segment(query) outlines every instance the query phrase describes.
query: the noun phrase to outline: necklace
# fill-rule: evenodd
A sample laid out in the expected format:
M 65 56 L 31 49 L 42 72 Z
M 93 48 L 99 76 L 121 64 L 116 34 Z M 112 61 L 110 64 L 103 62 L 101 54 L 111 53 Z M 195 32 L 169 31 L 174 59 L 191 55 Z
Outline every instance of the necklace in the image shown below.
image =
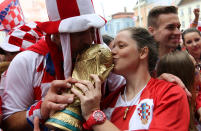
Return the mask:
M 129 110 L 129 107 L 135 103 L 136 102 L 136 98 L 140 95 L 142 91 L 145 87 L 146 87 L 147 83 L 142 90 L 141 88 L 141 92 L 140 90 L 137 95 L 131 100 L 130 104 L 128 104 L 126 94 L 126 88 L 125 86 L 124 93 L 124 97 L 127 108 L 125 109 L 123 119 L 126 120 L 127 114 Z
M 126 92 L 126 88 L 125 86 L 124 93 L 124 97 L 127 108 L 125 109 L 123 118 L 125 121 L 129 108 L 129 106 L 127 102 Z

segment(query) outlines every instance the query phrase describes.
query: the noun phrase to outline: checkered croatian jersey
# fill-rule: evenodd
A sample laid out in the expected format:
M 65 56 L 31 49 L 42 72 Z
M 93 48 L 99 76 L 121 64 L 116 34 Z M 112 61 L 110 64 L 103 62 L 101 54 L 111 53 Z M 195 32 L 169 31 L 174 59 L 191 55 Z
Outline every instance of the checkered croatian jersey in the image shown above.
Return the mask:
M 124 87 L 123 87 L 110 95 L 103 101 L 103 108 L 106 115 L 108 119 L 120 129 L 123 130 L 128 130 L 143 131 L 150 130 L 148 131 L 165 130 L 169 130 L 171 131 L 176 130 L 183 131 L 187 131 L 189 126 L 189 120 L 190 118 L 187 97 L 185 93 L 181 87 L 165 81 L 151 78 L 146 87 L 139 92 L 133 99 L 126 104 L 122 97 L 124 91 Z M 126 117 L 126 119 L 123 119 L 127 107 L 129 107 Z
M 55 79 L 55 76 L 50 74 L 47 70 L 47 52 L 44 52 L 44 54 L 39 54 L 35 52 L 31 51 L 24 51 L 20 53 L 12 60 L 12 61 L 7 71 L 6 78 L 4 81 L 5 88 L 4 89 L 2 100 L 2 105 L 3 117 L 6 118 L 12 114 L 16 112 L 22 111 L 26 111 L 28 107 L 41 100 L 46 94 L 50 86 L 50 82 Z M 43 42 L 44 40 L 43 39 L 39 42 Z M 34 44 L 37 45 L 38 43 Z

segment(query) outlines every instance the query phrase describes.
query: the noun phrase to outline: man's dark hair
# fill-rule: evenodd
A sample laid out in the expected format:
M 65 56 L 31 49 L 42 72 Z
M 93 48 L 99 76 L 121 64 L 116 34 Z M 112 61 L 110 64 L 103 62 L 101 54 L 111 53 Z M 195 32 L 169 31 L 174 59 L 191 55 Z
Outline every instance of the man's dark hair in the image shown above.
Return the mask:
M 158 24 L 157 26 L 158 22 L 157 24 L 158 20 L 158 17 L 162 14 L 168 14 L 172 13 L 174 14 L 178 14 L 178 10 L 177 7 L 173 6 L 158 6 L 153 8 L 149 11 L 147 23 L 148 28 L 150 26 L 157 28 Z
M 184 45 L 185 43 L 186 42 L 184 37 L 186 34 L 195 32 L 196 33 L 201 37 L 201 34 L 199 30 L 195 28 L 189 28 L 187 29 L 182 32 L 182 38 Z
M 127 28 L 120 31 L 129 31 L 131 34 L 131 38 L 137 42 L 138 49 L 140 50 L 145 47 L 147 47 L 149 49 L 148 58 L 148 67 L 150 74 L 155 68 L 155 66 L 158 59 L 158 48 L 153 36 L 149 33 L 147 29 L 139 27 L 129 27 L 131 28 Z
M 108 35 L 103 35 L 102 38 L 103 38 L 103 42 L 109 46 L 109 45 L 114 39 L 114 38 Z
M 1 47 L 0 49 L 0 54 L 1 54 L 5 55 L 6 53 Z

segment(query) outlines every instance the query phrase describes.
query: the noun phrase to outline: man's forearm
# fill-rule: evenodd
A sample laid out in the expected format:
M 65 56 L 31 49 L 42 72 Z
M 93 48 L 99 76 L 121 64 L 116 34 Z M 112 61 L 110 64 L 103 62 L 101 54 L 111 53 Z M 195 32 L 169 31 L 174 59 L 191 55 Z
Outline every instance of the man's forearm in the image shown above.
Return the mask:
M 26 119 L 26 111 L 21 111 L 23 112 L 18 112 L 8 117 L 7 119 L 3 120 L 3 124 L 1 125 L 3 125 L 3 129 L 7 131 L 27 131 L 31 130 L 29 131 L 33 130 L 32 128 L 28 123 Z
M 191 28 L 196 28 L 198 24 L 199 17 L 195 17 L 195 18 L 192 23 L 191 26 Z

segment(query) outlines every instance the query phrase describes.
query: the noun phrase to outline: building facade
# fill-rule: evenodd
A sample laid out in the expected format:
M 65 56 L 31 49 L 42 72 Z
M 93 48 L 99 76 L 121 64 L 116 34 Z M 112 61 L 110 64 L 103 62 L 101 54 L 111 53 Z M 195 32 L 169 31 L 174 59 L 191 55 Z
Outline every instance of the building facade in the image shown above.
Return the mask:
M 43 22 L 48 20 L 47 12 L 45 2 L 45 0 L 19 0 L 21 6 L 25 19 L 26 22 L 29 23 L 27 22 L 39 21 Z
M 134 27 L 135 25 L 133 18 L 133 13 L 131 12 L 119 12 L 121 13 L 117 13 L 112 15 L 112 19 L 108 21 L 106 25 L 102 28 L 101 29 L 102 34 L 106 34 L 111 36 L 114 37 L 115 37 L 118 32 L 123 29 L 130 27 Z
M 173 0 L 138 0 L 138 2 L 134 6 L 133 11 L 134 9 L 134 15 L 136 26 L 144 27 L 145 29 L 147 26 L 147 17 L 149 12 L 153 7 L 161 5 L 171 5 L 172 1 Z
M 190 23 L 192 22 L 194 18 L 194 14 L 193 11 L 195 8 L 199 8 L 200 10 L 201 4 L 201 0 L 178 0 L 174 3 L 178 8 L 178 12 L 181 25 L 181 30 L 184 30 L 190 27 Z M 199 19 L 201 22 L 201 15 Z

